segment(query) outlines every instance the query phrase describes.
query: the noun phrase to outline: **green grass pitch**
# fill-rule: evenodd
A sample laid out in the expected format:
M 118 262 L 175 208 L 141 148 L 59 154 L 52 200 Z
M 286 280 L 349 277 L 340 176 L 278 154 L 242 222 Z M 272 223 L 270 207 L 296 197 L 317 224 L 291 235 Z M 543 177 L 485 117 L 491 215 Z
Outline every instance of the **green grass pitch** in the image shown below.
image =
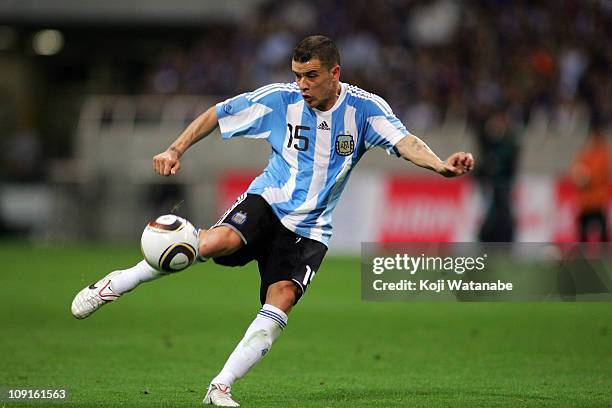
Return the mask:
M 589 407 L 612 406 L 612 303 L 368 303 L 360 300 L 359 259 L 327 258 L 304 299 L 290 315 L 289 324 L 268 355 L 247 377 L 236 384 L 233 393 L 243 407 Z M 71 317 L 69 308 L 75 292 L 114 268 L 133 265 L 140 257 L 137 248 L 97 246 L 35 248 L 18 243 L 1 242 L 0 255 L 4 265 L 0 275 L 0 388 L 68 388 L 69 402 L 33 403 L 0 402 L 0 406 L 149 407 L 199 407 L 208 381 L 217 373 L 259 308 L 258 299 L 258 277 L 255 264 L 244 268 L 222 268 L 211 263 L 144 285 L 82 322 Z

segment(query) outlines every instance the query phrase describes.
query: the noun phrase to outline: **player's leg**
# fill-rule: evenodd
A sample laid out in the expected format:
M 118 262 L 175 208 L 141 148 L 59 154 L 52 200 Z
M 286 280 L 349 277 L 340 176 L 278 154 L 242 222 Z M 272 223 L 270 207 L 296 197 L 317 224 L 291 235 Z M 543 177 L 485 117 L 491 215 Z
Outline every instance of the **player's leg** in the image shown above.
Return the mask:
M 227 386 L 232 386 L 236 379 L 242 378 L 249 370 L 253 366 L 264 357 L 287 324 L 288 315 L 299 295 L 299 290 L 292 281 L 280 281 L 268 287 L 268 296 L 265 303 L 253 321 L 247 329 L 243 338 L 228 359 L 222 370 L 213 380 L 212 384 L 223 384 Z
M 208 230 L 200 230 L 198 236 L 199 257 L 196 258 L 196 263 L 201 263 L 212 257 L 227 255 L 236 251 L 242 247 L 243 243 L 239 235 L 234 231 L 229 228 L 222 226 L 218 226 Z M 112 278 L 111 286 L 116 293 L 120 295 L 132 290 L 142 283 L 154 280 L 166 274 L 160 272 L 150 266 L 147 262 L 143 260 L 133 267 L 123 270 Z
M 225 257 L 237 252 L 247 243 L 247 239 L 255 234 L 258 229 L 258 218 L 255 216 L 264 201 L 261 197 L 243 194 L 210 230 L 200 230 L 198 241 L 198 262 L 205 262 L 208 258 Z M 81 290 L 75 297 L 72 304 L 72 312 L 74 316 L 81 319 L 87 317 L 105 304 L 134 289 L 142 283 L 157 279 L 165 275 L 152 267 L 144 260 L 130 268 L 111 272 L 99 281 Z M 234 259 L 230 259 L 229 265 L 238 265 Z M 240 260 L 246 259 L 242 255 Z
M 239 250 L 245 243 L 244 237 L 243 233 L 232 225 L 227 218 L 233 215 L 233 211 L 245 200 L 246 194 L 239 197 L 235 204 L 229 209 L 213 227 L 208 230 L 201 229 L 198 234 L 198 253 L 197 262 L 204 262 L 210 258 L 214 258 L 229 255 Z M 152 268 L 146 261 L 142 261 L 131 268 L 113 272 L 112 282 L 110 286 L 119 296 L 132 290 L 142 283 L 156 279 L 165 275 Z
M 215 258 L 229 255 L 235 252 L 244 245 L 244 241 L 236 231 L 225 225 L 220 225 L 207 230 L 200 230 L 198 239 L 199 253 L 199 262 L 211 258 Z
M 115 300 L 124 294 L 133 290 L 140 284 L 154 280 L 166 275 L 150 266 L 146 261 L 142 260 L 131 268 L 113 271 L 98 281 L 81 290 L 75 297 L 72 303 L 72 314 L 79 319 L 86 318 L 105 304 Z M 211 257 L 231 254 L 242 247 L 243 243 L 239 235 L 229 228 L 220 226 L 207 231 L 200 231 L 198 243 L 200 255 L 196 262 L 202 262 Z
M 209 258 L 214 257 L 231 254 L 241 248 L 243 243 L 239 235 L 228 227 L 220 226 L 207 230 L 200 230 L 198 236 L 199 256 L 196 261 L 201 263 Z M 128 269 L 122 270 L 112 280 L 112 287 L 116 293 L 121 294 L 131 291 L 139 284 L 153 280 L 165 275 L 150 266 L 147 262 L 143 260 L 133 267 Z
M 268 287 L 264 306 L 265 305 L 271 305 L 281 310 L 286 314 L 288 314 L 294 306 L 301 295 L 301 289 L 293 281 L 283 280 L 273 284 Z
M 212 380 L 203 403 L 211 403 L 217 405 L 234 406 L 235 402 L 231 397 L 230 390 L 236 380 L 242 377 L 267 354 L 287 324 L 287 315 L 304 293 L 321 263 L 327 249 L 323 244 L 297 235 L 281 226 L 275 229 L 280 232 L 272 239 L 271 245 L 258 260 L 262 282 L 260 293 L 260 299 L 263 306 L 228 359 L 220 373 Z
M 212 258 L 229 255 L 239 250 L 246 242 L 243 232 L 231 224 L 231 217 L 234 217 L 235 212 L 244 206 L 247 195 L 243 194 L 237 199 L 235 203 L 219 220 L 213 227 L 207 230 L 201 229 L 198 234 L 198 249 L 199 255 L 196 259 L 196 263 L 200 263 Z M 141 283 L 150 281 L 165 275 L 152 268 L 146 261 L 142 261 L 133 267 L 128 269 L 113 272 L 113 274 L 111 286 L 118 295 L 128 292 L 132 290 Z
M 113 271 L 98 281 L 82 289 L 75 297 L 71 306 L 72 314 L 77 318 L 82 319 L 87 317 L 104 305 L 135 289 L 140 284 L 154 280 L 165 275 L 149 265 L 146 261 L 142 260 L 131 268 Z M 196 262 L 202 262 L 212 257 L 227 255 L 239 250 L 244 244 L 240 236 L 233 229 L 223 226 L 218 226 L 208 230 L 200 230 L 198 242 L 199 256 Z
M 247 329 L 243 337 L 229 357 L 220 373 L 212 380 L 203 401 L 206 404 L 211 404 L 219 406 L 239 406 L 231 397 L 231 388 L 235 381 L 243 376 L 268 353 L 273 344 L 285 328 L 288 314 L 299 297 L 300 290 L 294 282 L 285 280 L 274 283 L 268 289 L 265 303 L 253 321 Z

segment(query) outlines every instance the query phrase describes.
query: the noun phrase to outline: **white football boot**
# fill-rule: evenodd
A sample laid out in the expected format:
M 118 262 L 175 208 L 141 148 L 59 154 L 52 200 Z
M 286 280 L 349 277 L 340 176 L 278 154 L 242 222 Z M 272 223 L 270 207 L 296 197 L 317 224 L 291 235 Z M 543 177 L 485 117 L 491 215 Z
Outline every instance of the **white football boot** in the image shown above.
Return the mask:
M 115 271 L 110 273 L 98 281 L 81 290 L 75 297 L 72 303 L 71 310 L 73 315 L 78 319 L 84 319 L 93 313 L 103 305 L 118 298 L 120 295 L 113 291 L 111 283 L 112 283 L 112 277 L 120 273 L 120 271 Z
M 238 407 L 240 406 L 237 402 L 232 399 L 230 391 L 231 391 L 231 387 L 221 384 L 210 384 L 207 392 L 203 400 L 203 404 L 210 404 L 215 406 L 232 407 Z

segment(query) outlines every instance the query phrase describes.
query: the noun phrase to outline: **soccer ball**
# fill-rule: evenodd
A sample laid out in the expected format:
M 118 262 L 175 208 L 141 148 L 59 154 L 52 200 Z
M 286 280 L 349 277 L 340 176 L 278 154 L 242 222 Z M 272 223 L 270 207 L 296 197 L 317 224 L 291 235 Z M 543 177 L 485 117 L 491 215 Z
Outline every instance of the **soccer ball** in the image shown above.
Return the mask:
M 149 222 L 142 233 L 141 242 L 141 247 L 142 253 L 146 261 L 154 268 L 163 273 L 169 273 L 181 271 L 191 265 L 195 260 L 197 254 L 198 242 L 198 231 L 190 222 L 183 218 L 173 215 L 164 215 L 159 217 L 154 221 Z

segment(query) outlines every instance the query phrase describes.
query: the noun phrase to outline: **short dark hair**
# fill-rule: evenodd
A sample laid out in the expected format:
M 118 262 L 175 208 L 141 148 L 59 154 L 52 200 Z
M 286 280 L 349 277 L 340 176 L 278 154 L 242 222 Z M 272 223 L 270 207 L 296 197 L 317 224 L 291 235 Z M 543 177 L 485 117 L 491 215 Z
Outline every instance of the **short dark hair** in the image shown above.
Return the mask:
M 292 59 L 297 62 L 304 63 L 315 58 L 320 60 L 322 65 L 331 68 L 336 65 L 340 65 L 340 56 L 337 48 L 334 42 L 330 38 L 320 35 L 314 35 L 305 38 L 298 44 L 294 50 Z

